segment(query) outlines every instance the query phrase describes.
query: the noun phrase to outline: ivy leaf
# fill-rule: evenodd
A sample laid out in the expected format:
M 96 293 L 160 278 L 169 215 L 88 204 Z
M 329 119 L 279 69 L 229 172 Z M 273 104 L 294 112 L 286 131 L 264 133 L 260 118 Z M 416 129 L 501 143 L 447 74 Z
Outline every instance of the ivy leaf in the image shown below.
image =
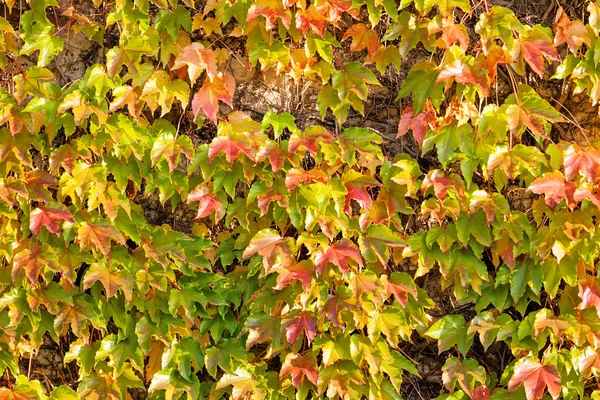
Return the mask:
M 57 315 L 60 311 L 61 303 L 64 303 L 70 306 L 73 304 L 72 297 L 68 294 L 64 288 L 55 282 L 50 282 L 46 288 L 39 288 L 27 292 L 27 302 L 33 312 L 38 312 L 40 305 L 44 305 L 49 312 L 53 315 Z
M 92 247 L 103 254 L 105 257 L 109 257 L 111 248 L 111 240 L 114 240 L 120 244 L 125 246 L 125 239 L 122 234 L 111 225 L 103 220 L 90 224 L 86 222 L 81 223 L 78 230 L 77 241 L 79 242 L 81 250 Z
M 328 20 L 325 16 L 321 14 L 314 4 L 311 4 L 306 10 L 302 9 L 297 9 L 295 16 L 296 24 L 295 23 L 296 29 L 305 36 L 309 29 L 322 38 L 325 38 L 325 34 Z
M 192 161 L 194 157 L 193 145 L 188 136 L 180 136 L 176 138 L 172 133 L 166 132 L 155 140 L 151 153 L 152 167 L 154 167 L 159 159 L 165 158 L 169 166 L 169 171 L 172 173 L 178 165 L 180 154 L 183 154 L 188 160 Z
M 210 81 L 212 81 L 218 73 L 217 68 L 217 56 L 214 50 L 206 49 L 202 43 L 195 42 L 184 47 L 182 51 L 176 58 L 171 70 L 176 70 L 181 68 L 187 66 L 187 70 L 191 84 L 193 85 L 203 71 L 206 71 Z
M 467 358 L 461 360 L 455 357 L 452 357 L 447 360 L 442 368 L 442 380 L 445 387 L 451 392 L 453 392 L 456 384 L 458 382 L 461 388 L 471 397 L 473 396 L 473 392 L 476 382 L 478 382 L 485 385 L 486 381 L 485 377 L 486 375 L 484 368 L 479 365 L 475 359 Z
M 543 398 L 546 387 L 554 399 L 558 398 L 561 392 L 561 380 L 560 375 L 557 369 L 554 365 L 542 365 L 535 359 L 527 358 L 518 361 L 514 369 L 514 374 L 511 378 L 508 384 L 508 388 L 509 392 L 514 392 L 522 383 L 525 389 L 527 400 L 538 400 Z
M 237 339 L 222 339 L 217 346 L 208 348 L 205 353 L 205 363 L 207 370 L 212 377 L 216 377 L 217 367 L 218 365 L 227 373 L 232 373 L 233 371 L 234 359 L 237 365 L 240 362 L 246 362 L 246 352 Z
M 437 151 L 438 158 L 442 164 L 445 169 L 448 162 L 454 157 L 456 149 L 463 143 L 467 143 L 467 139 L 472 141 L 473 127 L 468 124 L 458 125 L 458 121 L 454 120 L 450 124 L 440 128 L 437 132 L 429 131 L 423 143 L 423 152 L 431 150 L 435 144 Z
M 288 145 L 288 149 L 289 153 L 293 154 L 297 152 L 297 150 L 303 151 L 307 151 L 311 153 L 316 154 L 323 143 L 334 143 L 335 140 L 331 132 L 322 126 L 309 126 L 303 131 L 294 132 L 290 137 Z
M 59 235 L 61 221 L 73 222 L 73 217 L 67 208 L 62 203 L 51 203 L 31 211 L 29 227 L 32 233 L 36 236 L 38 235 L 42 227 L 46 227 L 49 232 Z
M 325 250 L 319 249 L 315 254 L 314 264 L 319 275 L 323 275 L 327 263 L 331 263 L 339 268 L 340 272 L 345 273 L 349 270 L 349 261 L 352 260 L 362 267 L 363 263 L 359 250 L 354 243 L 347 239 L 342 239 L 341 241 L 337 241 L 332 245 L 327 247 Z
M 110 359 L 109 366 L 114 367 L 117 376 L 121 375 L 126 365 L 127 360 L 134 368 L 140 372 L 143 370 L 143 357 L 142 352 L 138 345 L 137 336 L 131 335 L 124 340 L 120 340 L 114 335 L 107 335 L 102 340 L 99 348 L 95 356 L 96 361 L 101 360 Z
M 529 64 L 533 71 L 543 78 L 544 68 L 544 57 L 548 57 L 552 60 L 559 60 L 557 51 L 553 44 L 551 37 L 538 25 L 529 29 L 523 34 L 521 34 L 516 42 L 511 54 L 514 60 L 522 59 Z
M 20 51 L 20 55 L 30 55 L 39 50 L 37 61 L 37 66 L 44 67 L 63 49 L 64 40 L 56 35 L 54 24 L 49 24 L 36 37 L 26 41 Z
M 452 80 L 463 85 L 473 84 L 480 90 L 483 95 L 487 97 L 489 93 L 489 87 L 487 71 L 486 70 L 482 70 L 468 64 L 461 60 L 455 60 L 455 61 L 444 66 L 441 70 L 436 80 L 436 83 L 449 81 Z
M 266 30 L 272 30 L 275 26 L 277 19 L 280 19 L 283 25 L 288 29 L 290 28 L 291 20 L 291 12 L 283 7 L 281 0 L 258 0 L 253 3 L 248 10 L 246 21 L 248 23 L 260 16 L 264 17 L 266 20 Z
M 372 224 L 363 235 L 359 237 L 359 244 L 362 255 L 367 262 L 375 263 L 379 262 L 384 267 L 386 267 L 389 260 L 389 247 L 400 247 L 405 245 L 405 241 L 400 237 L 393 233 L 387 226 L 378 224 Z
M 292 384 L 297 388 L 303 383 L 305 377 L 316 386 L 318 382 L 319 372 L 318 372 L 316 359 L 312 352 L 309 351 L 302 355 L 291 353 L 287 355 L 280 371 L 280 379 L 282 379 L 288 375 L 291 375 Z
M 115 296 L 118 290 L 122 290 L 126 299 L 131 302 L 132 296 L 132 281 L 129 275 L 120 271 L 101 262 L 95 262 L 90 267 L 83 280 L 83 286 L 84 290 L 89 289 L 95 282 L 99 281 L 104 286 L 107 300 L 114 296 Z
M 551 106 L 547 101 L 543 99 L 528 85 L 523 84 L 518 86 L 517 94 L 511 94 L 504 103 L 509 105 L 506 110 L 510 130 L 519 136 L 527 126 L 533 133 L 538 136 L 546 137 L 546 123 L 552 123 L 565 122 L 560 113 Z
M 400 272 L 393 272 L 389 278 L 382 276 L 382 281 L 388 295 L 389 296 L 393 295 L 398 302 L 404 306 L 406 306 L 408 302 L 408 295 L 410 294 L 414 299 L 418 299 L 418 295 L 417 288 L 412 277 L 406 273 Z
M 274 347 L 278 347 L 280 343 L 279 335 L 281 319 L 273 318 L 269 315 L 263 312 L 256 312 L 258 313 L 253 313 L 246 319 L 245 328 L 249 333 L 246 343 L 246 350 L 248 350 L 256 343 L 264 343 L 272 340 Z
M 225 214 L 226 206 L 217 195 L 213 193 L 207 185 L 204 183 L 197 186 L 194 190 L 189 193 L 186 204 L 189 204 L 198 201 L 198 211 L 196 219 L 205 218 L 209 216 L 215 211 L 215 220 L 220 221 Z
M 554 45 L 557 46 L 566 42 L 572 53 L 576 53 L 577 49 L 585 43 L 588 47 L 591 46 L 591 37 L 589 32 L 583 22 L 578 20 L 572 22 L 562 7 L 559 7 L 552 30 L 555 32 Z
M 557 171 L 543 174 L 543 177 L 538 178 L 530 184 L 528 190 L 529 190 L 536 194 L 544 194 L 546 204 L 553 209 L 557 204 L 561 202 L 566 195 L 567 187 L 565 183 L 564 177 L 561 172 Z
M 249 140 L 245 135 L 236 133 L 228 133 L 227 135 L 215 137 L 210 145 L 208 153 L 208 158 L 211 162 L 220 152 L 224 152 L 226 159 L 230 165 L 242 154 L 244 154 L 253 161 L 256 154 Z
M 311 312 L 303 311 L 290 319 L 289 318 L 285 324 L 286 338 L 289 344 L 292 346 L 304 330 L 307 339 L 310 343 L 315 338 L 317 331 L 317 322 Z
M 332 78 L 332 87 L 337 90 L 340 101 L 348 101 L 354 105 L 353 96 L 362 101 L 366 101 L 368 97 L 368 89 L 367 84 L 380 86 L 379 82 L 374 74 L 360 63 L 356 62 L 351 62 L 344 65 L 343 69 L 335 72 Z
M 433 6 L 437 6 L 442 16 L 447 16 L 451 14 L 454 10 L 454 8 L 458 7 L 466 13 L 470 13 L 470 5 L 468 0 L 443 0 L 439 1 L 435 0 L 415 0 L 417 10 L 424 14 L 429 12 L 433 7 Z
M 263 392 L 257 385 L 257 381 L 255 377 L 243 368 L 238 368 L 234 374 L 224 374 L 216 385 L 215 390 L 219 390 L 228 386 L 232 386 L 232 400 L 238 400 L 247 399 L 250 395 L 254 393 L 255 397 L 259 397 L 264 396 Z
M 347 38 L 352 37 L 352 41 L 349 49 L 353 52 L 360 51 L 364 49 L 368 50 L 369 54 L 374 55 L 377 51 L 379 47 L 379 39 L 377 33 L 372 29 L 367 28 L 365 24 L 361 23 L 356 23 L 347 29 L 341 41 L 345 41 Z
M 565 176 L 568 181 L 572 180 L 579 174 L 586 178 L 590 182 L 596 183 L 600 175 L 600 152 L 594 148 L 589 148 L 581 149 L 577 144 L 571 144 L 564 152 L 564 160 Z
M 396 100 L 411 96 L 415 115 L 421 112 L 428 98 L 436 99 L 441 94 L 442 84 L 435 85 L 439 74 L 439 70 L 435 64 L 428 62 L 420 62 L 412 67 L 407 76 L 397 96 Z
M 185 392 L 189 398 L 194 399 L 199 397 L 200 391 L 198 379 L 194 376 L 191 382 L 182 377 L 176 369 L 169 369 L 165 370 L 162 370 L 156 373 L 153 378 L 147 391 L 151 393 L 164 390 L 165 392 L 164 396 L 166 400 L 172 400 L 179 399 Z
M 192 103 L 192 110 L 196 119 L 201 108 L 208 118 L 212 120 L 215 125 L 217 124 L 217 114 L 219 107 L 219 100 L 225 103 L 231 107 L 236 86 L 235 79 L 230 75 L 224 75 L 220 72 L 211 82 L 209 79 L 205 80 L 202 87 L 194 96 Z
M 439 354 L 451 348 L 452 346 L 457 345 L 461 353 L 465 355 L 471 346 L 473 335 L 467 333 L 467 329 L 464 327 L 465 321 L 461 315 L 452 314 L 444 317 L 431 326 L 425 335 L 438 341 L 438 346 Z
M 304 260 L 286 267 L 276 267 L 271 270 L 278 273 L 277 284 L 275 287 L 276 290 L 281 290 L 288 286 L 291 280 L 300 280 L 304 291 L 307 292 L 314 276 L 315 269 L 315 265 L 308 260 Z
M 410 130 L 411 130 L 416 141 L 422 146 L 427 133 L 430 127 L 435 125 L 437 120 L 435 112 L 430 102 L 427 102 L 424 110 L 416 114 L 414 112 L 414 108 L 410 105 L 403 110 L 398 127 L 398 132 L 396 138 L 403 136 Z
M 579 297 L 583 300 L 579 305 L 579 309 L 585 309 L 589 307 L 595 307 L 600 319 L 600 289 L 596 281 L 590 278 L 584 280 L 579 283 Z

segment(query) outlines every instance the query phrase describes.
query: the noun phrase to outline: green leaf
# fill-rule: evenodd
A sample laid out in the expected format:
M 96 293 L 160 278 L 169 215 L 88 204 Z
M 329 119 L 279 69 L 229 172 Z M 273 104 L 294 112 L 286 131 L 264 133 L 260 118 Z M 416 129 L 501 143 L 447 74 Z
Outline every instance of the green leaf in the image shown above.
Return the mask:
M 473 339 L 473 334 L 468 334 L 464 319 L 461 315 L 452 314 L 442 318 L 435 323 L 425 332 L 425 336 L 438 340 L 438 349 L 440 354 L 445 351 L 456 345 L 461 353 L 465 356 L 471 346 Z
M 428 98 L 432 98 L 434 105 L 441 95 L 442 83 L 436 85 L 436 81 L 439 74 L 439 70 L 435 64 L 428 62 L 420 62 L 412 67 L 407 76 L 397 96 L 396 101 L 410 96 L 413 103 L 414 115 L 421 112 Z

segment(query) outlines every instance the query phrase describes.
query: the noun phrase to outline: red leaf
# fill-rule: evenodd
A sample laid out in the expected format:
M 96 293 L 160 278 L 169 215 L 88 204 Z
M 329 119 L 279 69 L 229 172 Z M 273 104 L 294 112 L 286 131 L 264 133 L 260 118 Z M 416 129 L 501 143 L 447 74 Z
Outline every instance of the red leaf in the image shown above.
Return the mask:
M 217 55 L 214 50 L 206 49 L 200 42 L 194 42 L 185 47 L 177 57 L 171 69 L 172 70 L 176 70 L 187 66 L 187 69 L 192 87 L 203 70 L 206 70 L 209 80 L 212 81 L 217 75 Z
M 371 208 L 373 201 L 370 194 L 367 191 L 365 185 L 349 183 L 344 183 L 348 193 L 346 194 L 345 201 L 344 210 L 348 215 L 352 215 L 351 201 L 355 199 L 362 209 L 368 210 Z
M 377 33 L 372 29 L 367 28 L 365 24 L 361 23 L 357 23 L 348 28 L 343 36 L 342 41 L 346 40 L 347 38 L 352 37 L 352 41 L 349 49 L 353 52 L 360 51 L 366 48 L 372 56 L 376 53 L 379 46 L 379 39 Z
M 313 340 L 316 336 L 317 330 L 317 326 L 316 321 L 311 313 L 303 311 L 293 318 L 289 324 L 285 327 L 286 333 L 286 339 L 291 346 L 297 339 L 301 335 L 302 331 L 304 331 L 309 342 Z
M 456 191 L 459 198 L 462 198 L 464 194 L 464 185 L 461 179 L 452 175 L 449 177 L 445 177 L 443 172 L 439 170 L 433 170 L 428 173 L 421 186 L 421 190 L 426 191 L 429 187 L 433 186 L 435 195 L 439 200 L 443 200 L 450 189 L 454 188 Z
M 484 96 L 487 96 L 489 92 L 489 84 L 487 74 L 487 72 L 482 69 L 478 69 L 465 63 L 461 60 L 457 60 L 452 63 L 445 66 L 440 72 L 435 83 L 447 81 L 452 79 L 458 83 L 465 85 L 472 84 L 478 87 Z
M 194 96 L 192 103 L 192 108 L 195 118 L 196 118 L 201 108 L 205 115 L 217 125 L 217 114 L 219 107 L 218 100 L 222 101 L 231 107 L 236 86 L 235 80 L 233 76 L 220 73 L 212 79 L 212 83 L 210 79 L 206 79 L 202 87 Z
M 288 157 L 288 153 L 284 150 L 281 147 L 277 142 L 273 141 L 268 141 L 265 145 L 261 146 L 258 152 L 257 151 L 255 162 L 261 162 L 268 158 L 271 165 L 274 173 L 279 172 L 283 166 L 286 159 Z
M 561 202 L 566 195 L 566 187 L 564 177 L 561 172 L 556 171 L 549 173 L 543 175 L 545 177 L 539 178 L 532 182 L 528 189 L 529 190 L 536 194 L 544 194 L 546 204 L 553 209 L 557 204 Z
M 388 295 L 393 295 L 399 303 L 406 307 L 408 300 L 409 293 L 413 298 L 418 299 L 418 293 L 415 286 L 402 281 L 401 279 L 393 279 L 396 277 L 392 273 L 392 277 L 388 279 L 381 279 L 383 281 Z
M 46 187 L 49 185 L 54 185 L 58 182 L 56 178 L 44 171 L 36 170 L 36 171 L 25 172 L 25 178 L 23 182 L 29 193 L 29 200 L 33 200 L 48 203 L 53 201 L 53 197 Z
M 252 4 L 248 11 L 246 21 L 248 23 L 260 16 L 264 17 L 266 20 L 266 29 L 270 30 L 274 28 L 278 18 L 282 21 L 283 25 L 288 29 L 290 28 L 291 18 L 291 14 L 289 10 L 285 10 L 280 0 L 258 0 Z
M 273 189 L 269 189 L 269 191 L 265 194 L 257 196 L 257 204 L 261 212 L 261 217 L 268 213 L 269 203 L 276 201 L 280 206 L 284 208 L 288 208 L 289 204 L 287 198 L 287 196 Z
M 295 168 L 291 168 L 288 172 L 286 176 L 285 183 L 286 188 L 290 191 L 294 190 L 299 183 L 307 184 L 315 182 L 320 182 L 325 184 L 328 182 L 328 178 L 324 171 L 314 169 L 309 171 L 302 170 Z
M 497 68 L 498 64 L 508 64 L 514 62 L 508 51 L 507 51 L 496 45 L 493 45 L 489 51 L 483 63 L 483 69 L 487 70 L 490 82 L 494 82 L 497 72 Z
M 591 37 L 585 25 L 580 20 L 571 21 L 561 6 L 559 7 L 553 27 L 553 31 L 555 32 L 554 43 L 555 46 L 566 42 L 571 52 L 575 53 L 578 48 L 583 44 L 591 45 Z
M 312 153 L 316 153 L 318 150 L 318 146 L 319 142 L 333 143 L 334 139 L 332 133 L 326 129 L 320 126 L 309 126 L 306 130 L 294 133 L 290 137 L 288 147 L 289 154 L 295 153 L 297 149 L 304 149 Z
M 339 268 L 340 272 L 345 273 L 349 270 L 349 261 L 352 260 L 356 262 L 359 266 L 363 266 L 363 261 L 359 250 L 356 245 L 347 239 L 343 239 L 335 243 L 324 251 L 322 250 L 317 250 L 315 257 L 315 263 L 316 269 L 319 275 L 322 275 L 328 262 Z
M 537 360 L 527 359 L 515 365 L 514 374 L 510 380 L 508 386 L 509 392 L 514 392 L 522 383 L 525 389 L 527 400 L 538 400 L 542 398 L 546 387 L 554 399 L 559 397 L 561 390 L 561 382 L 559 373 L 556 367 L 552 365 L 542 365 Z
M 299 9 L 296 13 L 296 29 L 304 35 L 308 32 L 309 28 L 310 29 L 319 36 L 324 37 L 327 23 L 328 22 L 326 17 L 318 12 L 314 5 L 311 4 L 307 10 Z
M 545 56 L 553 60 L 559 60 L 558 54 L 550 37 L 540 30 L 534 28 L 520 36 L 518 43 L 519 47 L 519 52 L 522 57 L 539 76 L 543 78 L 544 66 L 544 56 Z
M 317 385 L 319 372 L 318 374 L 317 363 L 315 357 L 311 352 L 308 352 L 303 355 L 289 353 L 286 358 L 281 368 L 280 375 L 280 379 L 283 379 L 286 375 L 291 375 L 291 379 L 294 387 L 298 388 L 302 383 L 305 377 L 315 385 Z
M 92 247 L 101 252 L 107 258 L 110 254 L 111 244 L 111 239 L 125 246 L 125 239 L 119 231 L 107 223 L 103 222 L 89 224 L 86 222 L 82 222 L 78 231 L 77 241 L 79 242 L 81 250 L 83 250 L 87 247 Z
M 583 300 L 579 305 L 579 309 L 585 309 L 589 307 L 595 307 L 600 319 L 600 289 L 597 284 L 595 280 L 591 278 L 587 278 L 579 282 L 579 297 Z
M 37 237 L 43 225 L 47 228 L 49 232 L 59 235 L 61 221 L 66 220 L 73 223 L 73 218 L 71 214 L 63 204 L 56 204 L 50 205 L 51 204 L 37 208 L 30 213 L 30 222 L 29 226 L 32 233 Z
M 407 106 L 403 111 L 399 124 L 397 138 L 406 134 L 408 130 L 412 130 L 415 140 L 422 146 L 425 137 L 430 126 L 436 122 L 437 118 L 434 110 L 430 102 L 428 100 L 423 111 L 416 115 L 413 115 L 414 111 L 411 105 Z
M 206 218 L 214 211 L 216 221 L 218 221 L 225 215 L 226 205 L 222 203 L 216 194 L 212 193 L 209 187 L 204 184 L 200 184 L 188 195 L 187 204 L 198 201 L 198 212 L 195 219 Z
M 344 323 L 340 319 L 339 314 L 342 309 L 339 304 L 338 300 L 338 296 L 334 296 L 330 295 L 327 300 L 324 308 L 325 310 L 325 314 L 330 323 L 340 328 L 344 328 Z
M 596 183 L 600 174 L 600 151 L 593 148 L 583 149 L 579 148 L 575 143 L 567 148 L 564 153 L 564 160 L 565 176 L 567 180 L 572 180 L 579 174 L 580 174 L 593 183 Z
M 288 243 L 287 239 L 281 237 L 278 232 L 272 229 L 263 229 L 256 234 L 250 241 L 247 247 L 242 254 L 243 259 L 249 257 L 257 253 L 263 257 L 263 264 L 267 273 L 274 264 L 278 256 L 281 258 L 281 265 L 285 267 L 292 263 L 291 254 L 291 249 Z
M 272 269 L 272 271 L 276 271 L 279 275 L 277 279 L 277 284 L 275 287 L 276 290 L 281 290 L 288 286 L 291 280 L 300 280 L 304 291 L 306 292 L 310 288 L 310 284 L 315 272 L 315 266 L 308 260 L 304 260 L 287 267 L 277 267 Z
M 255 155 L 254 150 L 249 140 L 245 135 L 231 133 L 225 136 L 218 136 L 214 138 L 210 145 L 208 155 L 209 160 L 212 161 L 219 152 L 224 152 L 227 160 L 229 164 L 232 164 L 234 160 L 240 156 L 240 152 L 244 154 L 254 161 Z

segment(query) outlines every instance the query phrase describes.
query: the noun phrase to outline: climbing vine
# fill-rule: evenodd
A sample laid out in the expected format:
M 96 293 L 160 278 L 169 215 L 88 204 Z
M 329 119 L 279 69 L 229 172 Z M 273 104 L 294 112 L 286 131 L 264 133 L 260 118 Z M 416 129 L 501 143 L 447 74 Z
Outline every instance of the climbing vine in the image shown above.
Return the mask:
M 5 16 L 0 18 L 0 315 L 0 399 L 221 399 L 339 398 L 399 399 L 427 377 L 418 350 L 431 346 L 440 357 L 441 399 L 486 399 L 600 396 L 600 284 L 598 277 L 600 198 L 600 146 L 558 98 L 541 95 L 540 82 L 559 85 L 563 93 L 586 95 L 593 106 L 598 102 L 599 1 L 585 3 L 583 19 L 557 5 L 553 26 L 536 25 L 486 0 L 239 0 L 121 0 L 86 4 L 64 0 L 2 0 Z M 292 110 L 270 110 L 259 118 L 238 108 L 232 62 L 265 77 L 279 77 L 296 86 L 312 82 L 321 124 L 297 120 Z M 416 155 L 383 152 L 389 141 L 370 129 L 349 124 L 349 116 L 368 114 L 371 93 L 387 75 L 408 66 L 395 101 L 401 109 L 396 138 L 418 150 Z M 77 34 L 94 43 L 102 59 L 62 86 L 57 57 Z M 42 345 L 54 342 L 70 372 L 60 383 L 36 374 L 35 361 Z M 156 195 L 165 213 L 194 209 L 195 223 L 188 228 L 151 223 L 142 200 Z M 496 365 L 486 363 L 485 354 L 494 351 L 508 355 Z M 430 291 L 429 281 L 439 282 L 447 307 Z M 568 129 L 580 130 L 585 141 L 560 135 Z

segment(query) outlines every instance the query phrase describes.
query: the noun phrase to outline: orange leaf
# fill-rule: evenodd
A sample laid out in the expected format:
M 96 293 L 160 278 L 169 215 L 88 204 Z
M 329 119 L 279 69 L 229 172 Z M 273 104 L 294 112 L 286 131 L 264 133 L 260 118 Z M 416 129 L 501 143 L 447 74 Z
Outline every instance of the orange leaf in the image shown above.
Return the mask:
M 349 268 L 349 261 L 352 260 L 356 262 L 359 266 L 363 266 L 363 260 L 358 249 L 354 243 L 347 239 L 344 239 L 323 250 L 317 250 L 315 257 L 315 264 L 317 272 L 322 275 L 327 264 L 330 263 L 338 267 L 342 273 L 346 273 Z
M 555 46 L 566 42 L 571 52 L 575 53 L 578 48 L 583 44 L 591 45 L 591 37 L 585 25 L 580 20 L 571 21 L 561 6 L 559 7 L 553 27 L 553 31 L 555 32 L 554 43 Z
M 372 29 L 367 28 L 365 24 L 361 23 L 357 23 L 348 28 L 343 36 L 342 41 L 346 40 L 348 37 L 352 37 L 352 41 L 349 49 L 354 52 L 367 49 L 370 54 L 373 55 L 377 52 L 379 45 L 379 39 L 377 33 Z
M 236 86 L 235 80 L 233 76 L 220 73 L 210 82 L 210 79 L 206 79 L 202 87 L 194 96 L 192 103 L 192 108 L 195 118 L 196 118 L 201 108 L 205 115 L 216 124 L 217 122 L 217 114 L 219 106 L 219 100 L 225 103 L 231 107 Z
M 566 186 L 564 178 L 561 172 L 555 170 L 554 172 L 548 173 L 532 182 L 528 189 L 529 190 L 536 194 L 544 194 L 546 204 L 553 209 L 556 205 L 562 201 L 566 194 Z
M 278 18 L 280 19 L 284 26 L 288 29 L 290 28 L 291 18 L 291 13 L 289 10 L 285 10 L 281 0 L 257 0 L 252 4 L 248 10 L 246 21 L 248 23 L 260 16 L 264 17 L 266 20 L 266 29 L 270 30 L 274 28 Z
M 290 353 L 288 354 L 281 368 L 280 375 L 280 379 L 288 375 L 291 375 L 291 379 L 295 388 L 299 387 L 302 383 L 305 377 L 314 384 L 317 385 L 319 372 L 318 372 L 316 359 L 311 352 L 307 352 L 303 355 L 301 355 Z
M 201 43 L 195 42 L 185 47 L 176 59 L 171 69 L 172 70 L 176 70 L 187 66 L 187 70 L 189 75 L 190 81 L 193 85 L 202 72 L 202 71 L 206 70 L 209 80 L 212 81 L 217 74 L 217 56 L 215 51 L 205 48 Z
M 313 340 L 316 336 L 317 330 L 317 325 L 314 316 L 310 313 L 306 311 L 302 311 L 289 322 L 286 327 L 286 339 L 290 345 L 294 344 L 297 339 L 301 334 L 304 331 L 307 338 L 309 342 Z
M 310 5 L 307 10 L 299 9 L 296 14 L 296 29 L 305 36 L 309 29 L 318 35 L 324 38 L 327 22 L 328 22 L 326 17 L 318 12 L 314 5 Z
M 559 397 L 561 390 L 561 382 L 559 373 L 556 367 L 552 365 L 542 365 L 536 360 L 528 358 L 517 363 L 514 369 L 514 374 L 510 380 L 508 386 L 509 392 L 514 392 L 522 383 L 525 389 L 527 400 L 538 400 L 542 398 L 546 387 L 554 399 Z
M 125 239 L 121 233 L 109 224 L 104 222 L 88 224 L 87 222 L 83 222 L 80 226 L 78 232 L 77 240 L 79 243 L 82 251 L 86 248 L 92 247 L 101 252 L 105 257 L 109 257 L 111 246 L 111 240 L 114 240 L 123 245 L 125 245 Z
M 430 126 L 436 122 L 436 117 L 435 112 L 429 100 L 425 105 L 423 111 L 415 115 L 412 105 L 407 106 L 403 111 L 399 122 L 397 138 L 406 134 L 408 130 L 412 130 L 413 135 L 416 141 L 422 146 L 425 137 L 428 131 Z
M 593 148 L 581 149 L 575 143 L 567 148 L 564 153 L 564 160 L 565 176 L 567 180 L 573 180 L 579 173 L 592 183 L 596 183 L 600 175 L 600 151 Z
M 532 28 L 520 37 L 517 43 L 518 48 L 513 58 L 517 59 L 520 57 L 515 57 L 516 54 L 521 55 L 525 61 L 529 64 L 533 71 L 537 73 L 541 77 L 543 77 L 544 69 L 544 57 L 547 57 L 553 60 L 559 60 L 558 54 L 550 37 L 540 30 Z
M 226 207 L 221 201 L 216 194 L 212 193 L 209 187 L 204 184 L 200 184 L 188 195 L 187 204 L 198 201 L 198 212 L 195 219 L 204 218 L 208 217 L 214 210 L 215 213 L 215 218 L 217 222 L 224 216 Z
M 73 218 L 71 214 L 63 204 L 50 204 L 37 208 L 30 213 L 30 222 L 29 226 L 32 233 L 37 237 L 43 225 L 47 228 L 49 232 L 59 235 L 60 225 L 62 219 L 73 223 Z

